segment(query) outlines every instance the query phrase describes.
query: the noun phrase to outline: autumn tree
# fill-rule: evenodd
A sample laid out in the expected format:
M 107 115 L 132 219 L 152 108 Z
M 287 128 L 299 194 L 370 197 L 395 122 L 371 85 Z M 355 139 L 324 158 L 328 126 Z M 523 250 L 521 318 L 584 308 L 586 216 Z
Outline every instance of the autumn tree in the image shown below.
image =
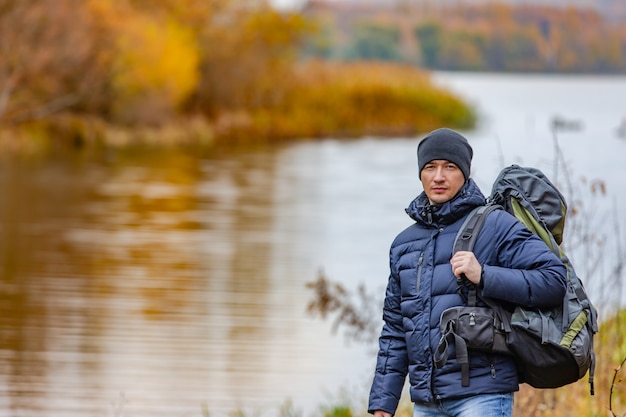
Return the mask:
M 108 48 L 101 54 L 107 56 L 110 65 L 109 84 L 111 91 L 110 116 L 113 121 L 129 124 L 155 124 L 174 117 L 197 86 L 199 75 L 198 70 L 199 54 L 197 41 L 192 30 L 182 22 L 165 13 L 160 13 L 151 8 L 141 9 L 129 2 L 113 2 L 93 0 L 88 3 L 88 9 L 107 34 Z
M 280 13 L 262 4 L 255 9 L 233 5 L 219 16 L 212 19 L 211 25 L 207 25 L 200 35 L 202 79 L 196 97 L 195 106 L 213 116 L 222 109 L 229 111 L 270 106 L 280 103 L 291 78 L 291 71 L 298 52 L 298 41 L 309 27 L 304 19 L 300 15 Z
M 13 124 L 42 118 L 54 113 L 71 109 L 78 111 L 89 111 L 99 107 L 98 93 L 102 87 L 103 75 L 97 53 L 99 47 L 97 34 L 93 30 L 90 17 L 85 11 L 80 0 L 0 0 L 0 123 Z
M 334 21 L 334 31 L 343 35 L 343 43 L 359 44 L 366 40 L 368 46 L 386 47 L 385 53 L 375 53 L 377 59 L 391 61 L 409 61 L 407 54 L 387 53 L 400 44 L 416 44 L 414 56 L 420 56 L 422 66 L 431 69 L 463 70 L 579 72 L 622 72 L 626 70 L 626 30 L 622 22 L 607 19 L 592 9 L 574 8 L 560 8 L 536 5 L 521 5 L 515 6 L 502 2 L 489 2 L 485 5 L 459 2 L 426 2 L 419 8 L 409 7 L 403 2 L 394 15 L 386 7 L 361 12 L 353 17 L 341 9 L 335 10 L 335 19 L 331 19 L 333 6 L 310 8 L 305 12 L 310 18 L 322 20 L 327 30 Z M 385 27 L 388 33 L 401 33 L 403 37 L 415 37 L 409 42 L 404 39 L 374 38 L 370 32 L 365 39 L 362 28 L 366 24 L 370 27 Z M 371 48 L 353 48 L 350 59 L 370 59 L 373 52 Z M 403 31 L 399 29 L 410 19 L 413 23 L 413 31 Z M 331 33 L 325 37 L 330 40 L 339 38 Z

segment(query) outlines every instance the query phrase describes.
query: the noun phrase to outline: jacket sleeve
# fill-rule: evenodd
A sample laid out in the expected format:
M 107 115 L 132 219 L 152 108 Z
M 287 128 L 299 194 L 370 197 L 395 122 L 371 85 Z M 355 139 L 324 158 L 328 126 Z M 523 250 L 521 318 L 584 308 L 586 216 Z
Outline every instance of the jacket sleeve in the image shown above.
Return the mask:
M 382 410 L 394 414 L 398 406 L 408 369 L 408 361 L 406 341 L 402 323 L 402 316 L 400 308 L 401 295 L 398 276 L 392 272 L 387 286 L 383 312 L 384 323 L 379 340 L 379 348 L 374 377 L 369 398 L 368 411 L 373 414 L 375 410 Z
M 483 276 L 481 282 L 482 292 L 484 296 L 532 308 L 552 307 L 561 303 L 566 291 L 567 275 L 566 267 L 542 240 L 511 215 L 503 211 L 497 211 L 495 216 L 490 215 L 481 233 L 486 232 L 490 239 L 482 239 L 486 244 L 481 248 L 492 250 L 480 253 L 476 256 L 483 267 Z M 487 259 L 484 263 L 480 259 Z

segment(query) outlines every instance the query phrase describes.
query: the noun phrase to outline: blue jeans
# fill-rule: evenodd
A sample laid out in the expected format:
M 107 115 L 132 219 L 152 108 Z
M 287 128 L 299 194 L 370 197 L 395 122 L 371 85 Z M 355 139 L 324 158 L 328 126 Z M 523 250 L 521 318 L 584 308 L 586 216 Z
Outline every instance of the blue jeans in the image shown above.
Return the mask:
M 513 393 L 506 393 L 502 394 L 484 394 L 460 399 L 442 400 L 432 404 L 415 404 L 413 417 L 511 417 L 513 406 Z

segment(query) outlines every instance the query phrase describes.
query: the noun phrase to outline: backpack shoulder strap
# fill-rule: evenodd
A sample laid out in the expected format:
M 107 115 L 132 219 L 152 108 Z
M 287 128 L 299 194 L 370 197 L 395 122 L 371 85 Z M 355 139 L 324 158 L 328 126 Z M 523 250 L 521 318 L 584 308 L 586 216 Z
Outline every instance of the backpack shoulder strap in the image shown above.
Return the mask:
M 480 232 L 489 213 L 502 207 L 496 204 L 489 204 L 478 206 L 469 213 L 460 228 L 455 238 L 453 246 L 453 254 L 459 251 L 472 251 L 476 240 Z M 467 297 L 467 302 L 469 306 L 475 306 L 478 295 L 478 291 L 474 285 L 470 285 Z M 461 278 L 457 279 L 458 287 L 458 291 L 461 296 L 465 298 L 462 291 L 464 284 L 469 282 L 463 273 Z
M 489 213 L 497 209 L 502 209 L 501 206 L 494 204 L 488 204 L 486 205 L 478 206 L 470 212 L 461 226 L 456 236 L 453 247 L 453 254 L 459 251 L 472 251 L 478 235 Z

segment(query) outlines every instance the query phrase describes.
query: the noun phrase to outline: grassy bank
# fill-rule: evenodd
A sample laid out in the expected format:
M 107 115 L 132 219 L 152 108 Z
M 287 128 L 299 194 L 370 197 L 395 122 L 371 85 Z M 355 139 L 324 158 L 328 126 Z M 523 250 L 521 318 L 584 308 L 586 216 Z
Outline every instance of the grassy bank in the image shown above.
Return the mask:
M 368 135 L 386 136 L 415 135 L 444 125 L 463 129 L 472 128 L 477 120 L 473 109 L 449 92 L 434 85 L 428 73 L 409 66 L 371 62 L 347 63 L 334 63 L 314 61 L 297 66 L 289 79 L 283 81 L 287 86 L 274 104 L 250 109 L 239 113 L 239 117 L 233 118 L 227 111 L 218 117 L 216 138 L 220 143 L 234 141 L 261 141 L 266 142 L 299 138 L 348 137 L 358 137 Z M 237 120 L 241 123 L 220 123 L 223 116 L 228 120 Z

